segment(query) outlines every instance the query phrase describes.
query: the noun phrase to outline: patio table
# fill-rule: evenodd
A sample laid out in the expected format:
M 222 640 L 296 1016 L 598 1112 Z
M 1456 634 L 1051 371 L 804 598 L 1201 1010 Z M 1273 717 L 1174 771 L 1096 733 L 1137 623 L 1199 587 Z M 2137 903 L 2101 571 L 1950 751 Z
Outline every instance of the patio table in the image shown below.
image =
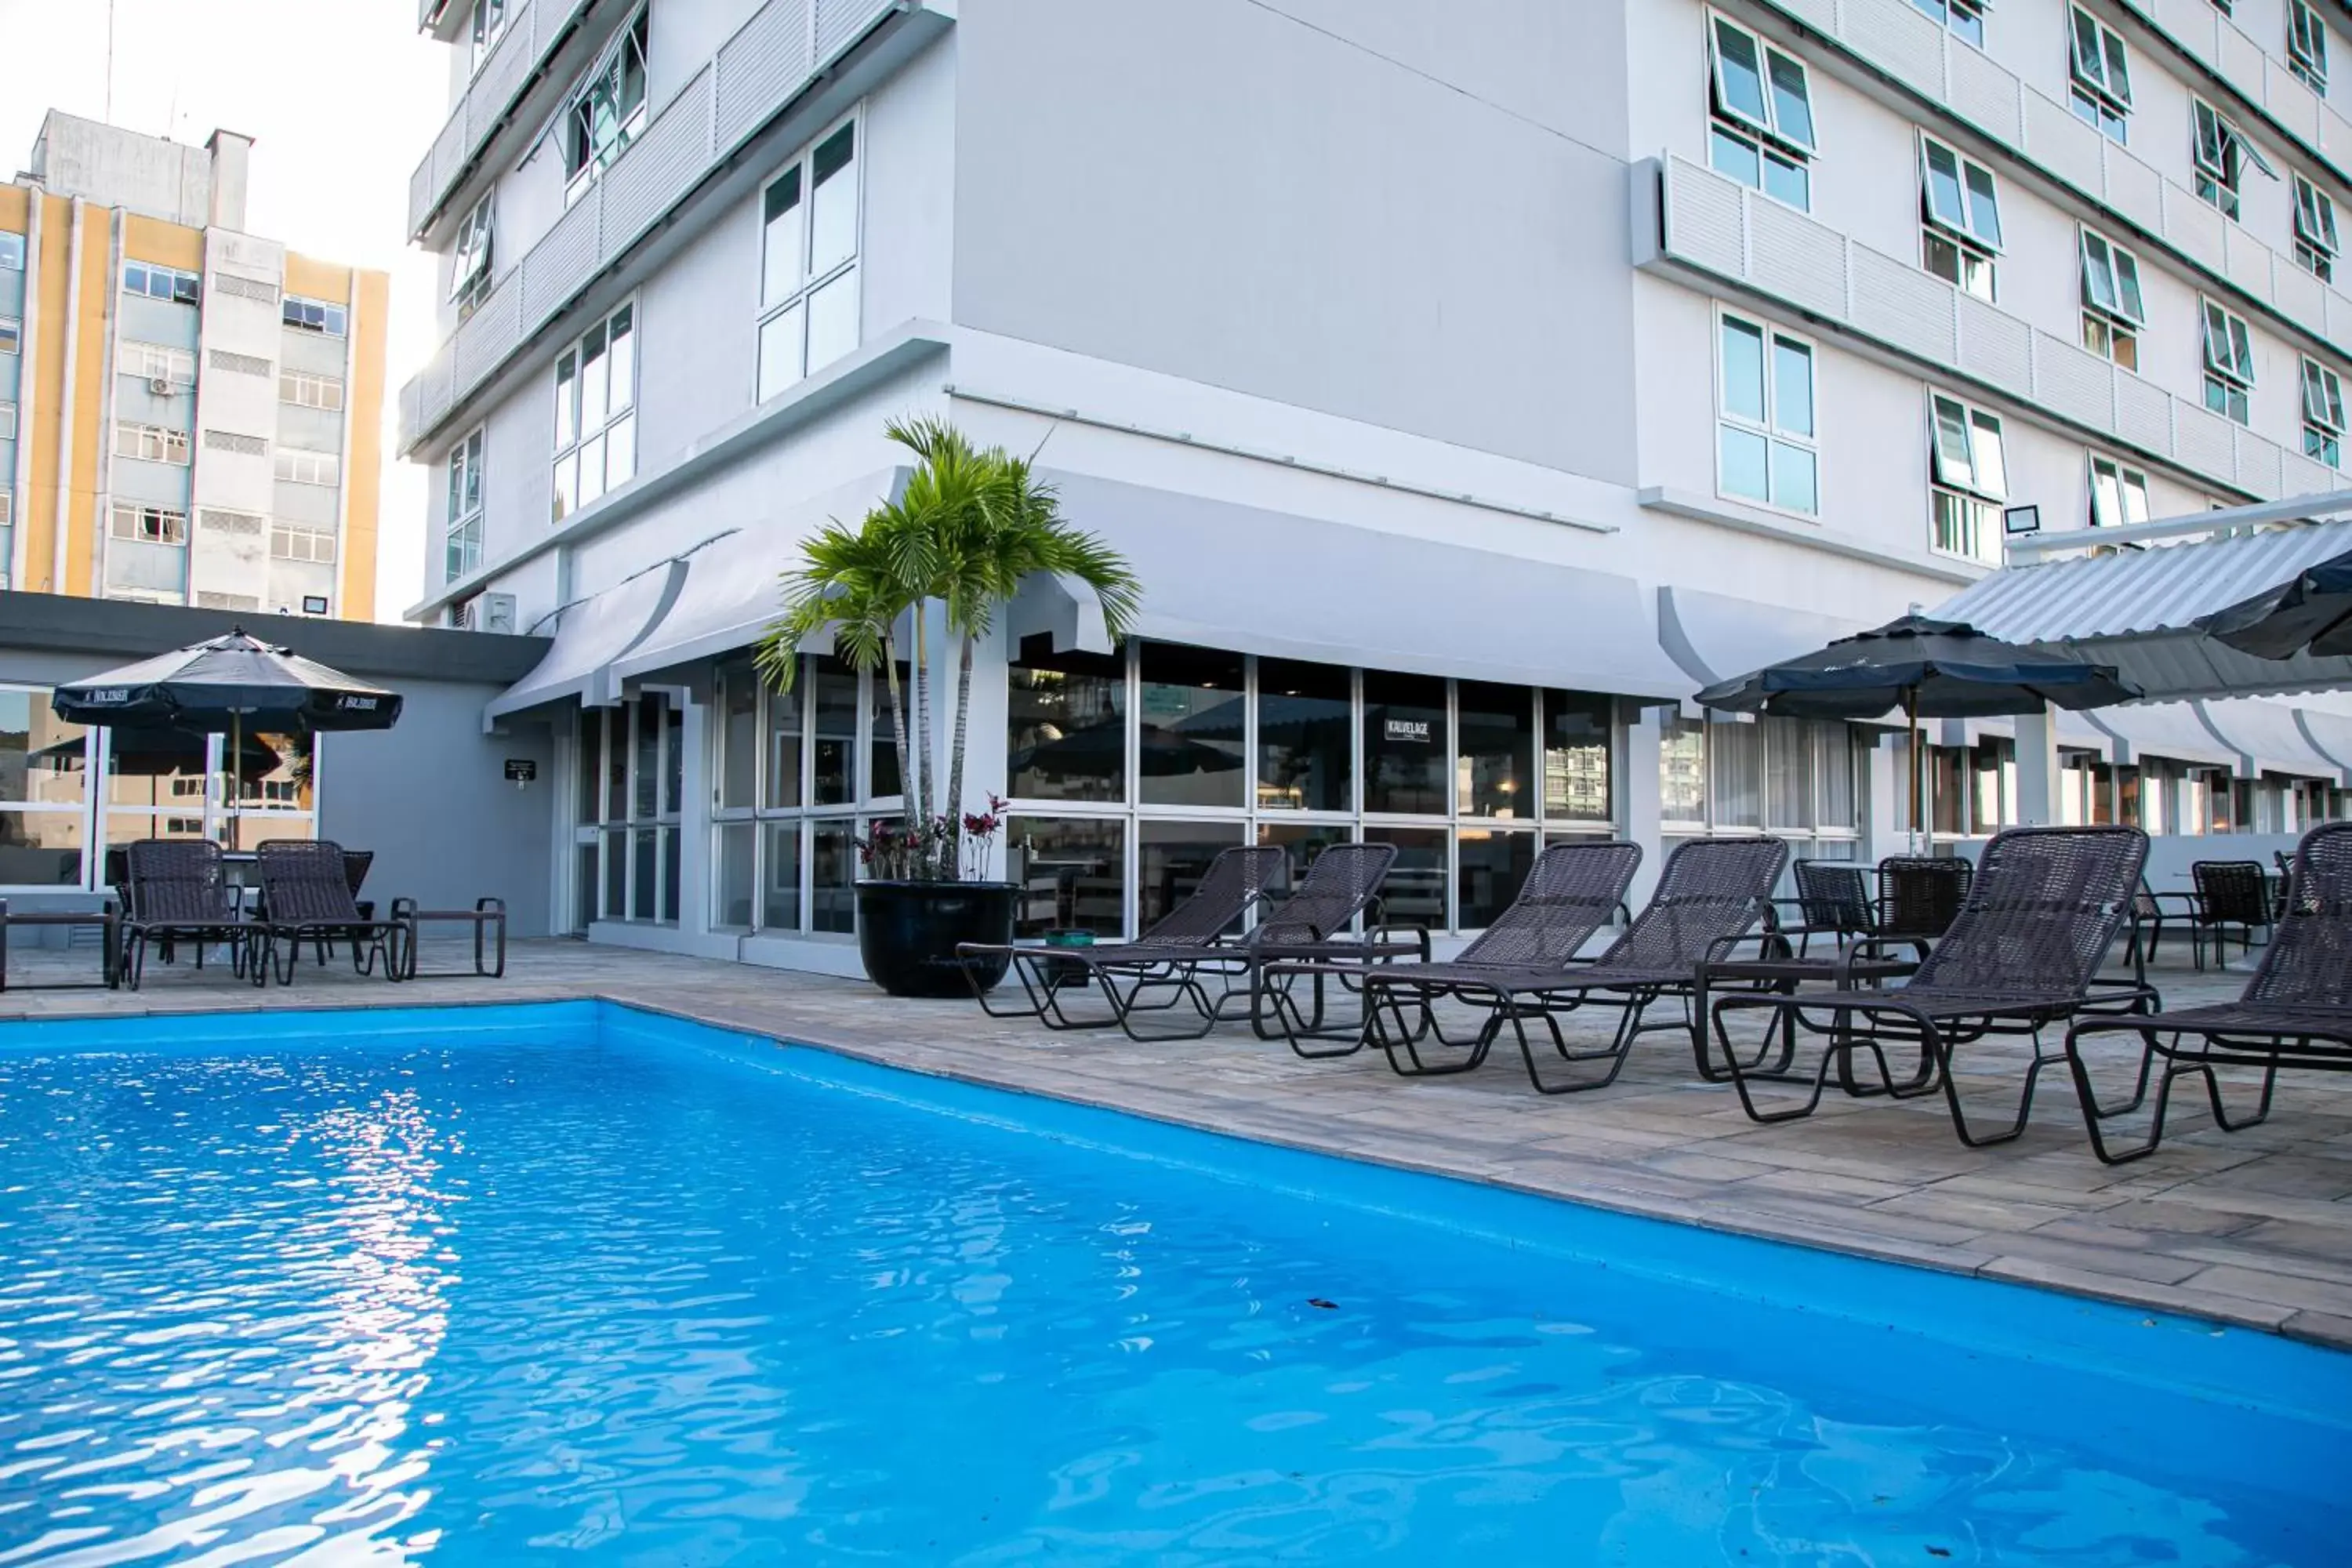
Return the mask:
M 0 993 L 11 989 L 7 979 L 8 933 L 12 928 L 75 928 L 98 927 L 101 933 L 101 977 L 94 981 L 60 981 L 16 985 L 16 990 L 112 989 L 119 984 L 120 916 L 116 901 L 108 898 L 99 910 L 12 911 L 6 900 L 0 900 Z
M 1700 964 L 1696 1006 L 1700 1033 L 1695 1053 L 1697 1069 L 1706 1082 L 1731 1082 L 1731 1072 L 1710 1062 L 1709 992 L 1717 986 L 1742 984 L 1793 995 L 1805 984 L 1826 984 L 1833 990 L 1865 989 L 1885 981 L 1907 976 L 1918 969 L 1918 960 L 1847 952 L 1832 956 L 1773 956 L 1717 960 Z M 1854 1077 L 1851 1044 L 1841 1034 L 1831 1048 L 1838 1058 L 1838 1085 L 1844 1093 L 1860 1098 L 1886 1091 L 1864 1085 Z M 1795 1018 L 1785 1012 L 1777 1019 L 1772 1031 L 1780 1037 L 1778 1064 L 1772 1070 L 1750 1075 L 1769 1079 L 1784 1076 L 1795 1052 Z M 1897 1088 L 1907 1092 L 1926 1086 L 1934 1070 L 1932 1062 L 1924 1062 L 1919 1075 Z

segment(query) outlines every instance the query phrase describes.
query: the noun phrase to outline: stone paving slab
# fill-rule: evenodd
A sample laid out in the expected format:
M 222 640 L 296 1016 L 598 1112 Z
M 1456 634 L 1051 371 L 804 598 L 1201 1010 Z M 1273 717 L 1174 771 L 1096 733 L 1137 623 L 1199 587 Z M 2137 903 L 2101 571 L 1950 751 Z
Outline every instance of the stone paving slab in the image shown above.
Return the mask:
M 899 1002 L 856 982 L 567 942 L 523 942 L 504 980 L 447 979 L 400 985 L 306 964 L 293 987 L 250 988 L 220 968 L 154 967 L 142 992 L 9 990 L 0 994 L 0 1019 L 443 1005 L 603 997 L 932 1074 L 1093 1104 L 1190 1126 L 1496 1184 L 1635 1214 L 2043 1287 L 2253 1327 L 2352 1350 L 2352 1079 L 2316 1074 L 2282 1080 L 2271 1121 L 2236 1135 L 2219 1132 L 2189 1096 L 2176 1097 L 2173 1128 L 2158 1154 L 2128 1167 L 2105 1167 L 2088 1151 L 2070 1080 L 2045 1072 L 2025 1137 L 2004 1147 L 1973 1152 L 1957 1142 L 1940 1097 L 1897 1103 L 1830 1096 L 1814 1118 L 1769 1128 L 1749 1122 L 1730 1089 L 1696 1082 L 1688 1046 L 1670 1033 L 1647 1037 L 1613 1088 L 1555 1099 L 1534 1094 L 1515 1050 L 1463 1077 L 1406 1082 L 1373 1053 L 1310 1063 L 1234 1026 L 1197 1042 L 1139 1045 L 1112 1031 L 1054 1034 L 1020 1021 L 989 1019 L 970 1003 Z M 1987 1121 L 2014 1103 L 2023 1051 L 1990 1042 L 1963 1058 L 1962 1093 Z M 2233 995 L 2242 977 L 2178 970 L 2152 974 L 2173 1007 Z M 80 977 L 94 957 L 17 951 L 11 978 Z M 2103 1044 L 2106 1083 L 2127 1078 L 2125 1036 Z M 1613 1017 L 1571 1026 L 1572 1047 L 1600 1045 Z M 425 964 L 464 963 L 465 945 L 427 943 Z

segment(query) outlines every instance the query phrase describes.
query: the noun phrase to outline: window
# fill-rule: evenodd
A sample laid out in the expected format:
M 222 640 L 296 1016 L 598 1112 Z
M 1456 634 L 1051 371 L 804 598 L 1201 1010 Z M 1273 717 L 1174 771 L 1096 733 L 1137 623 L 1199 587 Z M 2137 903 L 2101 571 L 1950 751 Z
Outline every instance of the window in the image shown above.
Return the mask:
M 1810 515 L 1819 511 L 1812 345 L 1779 331 L 1726 314 L 1719 321 L 1720 418 L 1718 423 L 1719 490 L 1726 495 L 1761 502 Z
M 2083 229 L 2079 237 L 2083 346 L 2128 370 L 2137 370 L 2137 341 L 2144 321 L 2144 303 L 2135 254 L 2092 230 Z
M 2206 407 L 2242 425 L 2250 424 L 2249 394 L 2256 380 L 2249 331 L 2245 321 L 2209 299 L 2201 302 L 2203 328 L 2204 397 Z
M 2005 449 L 2000 417 L 1946 395 L 1931 394 L 1931 502 L 1934 547 L 1942 552 L 1999 563 L 2001 546 L 2000 508 L 2007 499 Z
M 196 274 L 146 263 L 126 261 L 123 277 L 124 292 L 166 301 L 194 304 L 201 299 L 201 282 Z
M 2336 222 L 2331 197 L 2300 174 L 2294 175 L 2294 256 L 2297 263 L 2324 281 L 2333 280 L 2333 266 L 2338 248 Z
M 2089 458 L 2089 522 L 2092 527 L 2116 527 L 2149 521 L 2148 486 L 2145 473 L 2095 453 Z
M 635 339 L 633 306 L 625 306 L 596 325 L 557 359 L 553 516 L 558 521 L 634 477 L 635 469 Z
M 276 451 L 275 474 L 278 481 L 332 487 L 340 483 L 340 457 L 336 453 L 303 449 L 280 445 Z
M 2126 121 L 2133 105 L 2126 54 L 2122 37 L 2078 6 L 2071 8 L 2070 69 L 2072 107 L 2077 116 L 2119 144 L 2126 140 Z
M 165 380 L 183 386 L 193 385 L 195 379 L 194 357 L 189 351 L 148 343 L 126 341 L 119 346 L 118 373 L 146 380 Z
M 14 355 L 21 353 L 21 321 L 16 318 L 0 318 L 0 353 Z
M 579 819 L 575 825 L 578 925 L 596 919 L 676 924 L 682 902 L 683 710 L 660 693 L 647 693 L 616 709 L 583 710 L 575 761 L 580 772 Z
M 1992 173 L 1933 137 L 1921 136 L 1922 170 L 1923 264 L 1927 270 L 1989 303 L 1994 300 L 1994 258 L 2002 245 L 1997 191 Z
M 283 297 L 281 310 L 284 326 L 333 337 L 346 336 L 347 321 L 344 306 L 307 299 L 289 294 Z
M 1712 100 L 1709 163 L 1717 171 L 1801 210 L 1810 209 L 1809 158 L 1816 149 L 1807 74 L 1802 63 L 1721 16 L 1709 16 Z
M 853 121 L 837 127 L 766 187 L 763 196 L 762 280 L 758 340 L 758 399 L 766 400 L 855 348 L 859 339 L 858 255 L 860 237 L 856 124 Z
M 492 215 L 495 192 L 485 195 L 461 221 L 453 250 L 453 268 L 450 297 L 457 304 L 460 321 L 468 319 L 488 295 L 492 285 Z
M 574 98 L 564 118 L 563 145 L 567 206 L 577 200 L 644 129 L 648 115 L 646 68 L 648 13 L 641 10 L 632 23 L 615 37 Z
M 270 553 L 275 559 L 331 564 L 336 559 L 336 536 L 333 529 L 279 521 L 272 523 Z
M 445 580 L 454 581 L 478 567 L 482 542 L 484 433 L 479 427 L 455 446 L 448 458 Z
M 112 507 L 110 532 L 114 540 L 167 545 L 184 545 L 187 541 L 187 515 L 183 511 L 160 506 L 117 501 Z
M 122 423 L 117 425 L 115 450 L 117 456 L 186 466 L 190 461 L 190 436 L 189 432 L 142 424 Z
M 13 490 L 0 487 L 0 528 L 13 524 Z M 0 585 L 5 585 L 5 578 L 0 576 Z
M 341 410 L 344 406 L 345 386 L 341 378 L 306 372 L 286 371 L 279 374 L 279 396 L 281 404 L 330 411 Z
M 478 0 L 472 16 L 470 68 L 478 71 L 490 52 L 503 36 L 509 22 L 509 0 Z
M 17 405 L 13 402 L 0 402 L 0 440 L 14 439 L 17 435 Z
M 1917 9 L 1944 26 L 1954 35 L 1980 48 L 1984 46 L 1984 0 L 1912 0 Z
M 0 269 L 23 270 L 25 266 L 26 246 L 24 234 L 10 231 L 0 231 Z
M 2318 93 L 2326 94 L 2327 69 L 2327 35 L 2322 20 L 2306 0 L 2287 0 L 2287 48 L 2290 68 L 2296 78 Z
M 2240 217 L 2242 184 L 2245 164 L 2250 162 L 2267 175 L 2277 176 L 2235 123 L 2201 100 L 2192 100 L 2192 159 L 2196 195 L 2232 219 Z
M 2341 468 L 2341 442 L 2345 427 L 2343 401 L 2338 374 L 2307 356 L 2301 363 L 2304 416 L 2304 443 L 2305 455 L 2334 468 Z

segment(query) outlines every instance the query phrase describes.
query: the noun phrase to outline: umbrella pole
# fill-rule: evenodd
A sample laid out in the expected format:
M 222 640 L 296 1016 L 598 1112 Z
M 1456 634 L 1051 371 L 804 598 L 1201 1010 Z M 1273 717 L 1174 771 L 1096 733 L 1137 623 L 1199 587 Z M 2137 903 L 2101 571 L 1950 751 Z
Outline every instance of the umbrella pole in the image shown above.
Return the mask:
M 1916 853 L 1926 854 L 1931 840 L 1928 833 L 1923 785 L 1924 776 L 1921 738 L 1917 727 L 1917 689 L 1914 687 L 1906 689 L 1905 703 L 1910 769 L 1910 801 L 1913 816 L 1914 848 Z
M 239 772 L 242 752 L 242 710 L 232 710 L 232 745 L 226 772 L 229 789 L 229 849 L 237 848 L 237 833 L 241 803 Z

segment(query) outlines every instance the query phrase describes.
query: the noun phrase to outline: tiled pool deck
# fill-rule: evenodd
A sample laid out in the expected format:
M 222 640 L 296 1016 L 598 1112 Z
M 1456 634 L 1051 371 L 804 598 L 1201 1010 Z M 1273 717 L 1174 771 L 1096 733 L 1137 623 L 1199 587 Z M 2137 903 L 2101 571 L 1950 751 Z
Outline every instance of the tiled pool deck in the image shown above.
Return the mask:
M 897 1002 L 863 984 L 567 942 L 520 942 L 505 980 L 445 979 L 400 987 L 305 965 L 294 988 L 249 989 L 220 970 L 152 969 L 142 992 L 11 991 L 0 994 L 0 1018 L 602 997 L 837 1050 L 898 1067 L 1078 1100 L 1212 1130 L 1531 1190 L 1612 1208 L 2120 1300 L 2352 1348 L 2352 1079 L 2306 1075 L 2284 1080 L 2269 1122 L 2233 1136 L 2213 1131 L 2200 1097 L 2176 1096 L 2174 1130 L 2156 1157 L 2120 1169 L 2100 1165 L 2085 1143 L 2069 1080 L 2045 1073 L 2032 1128 L 2018 1143 L 1970 1152 L 1954 1140 L 1941 1097 L 1897 1104 L 1832 1098 L 1812 1120 L 1771 1128 L 1749 1123 L 1730 1089 L 1696 1084 L 1676 1036 L 1646 1036 L 1619 1085 L 1597 1093 L 1548 1100 L 1530 1090 L 1515 1051 L 1468 1077 L 1406 1083 L 1376 1055 L 1308 1063 L 1235 1026 L 1196 1042 L 1143 1047 L 1108 1031 L 1061 1034 L 984 1017 L 971 1003 Z M 2242 979 L 2168 968 L 2155 976 L 2173 1007 L 2233 994 Z M 2016 1048 L 1991 1043 L 1971 1052 L 1990 1072 L 1972 1083 L 1990 1110 L 2011 1089 Z M 14 979 L 49 978 L 64 957 L 17 952 Z M 1592 1044 L 1612 1014 L 1581 1027 Z

